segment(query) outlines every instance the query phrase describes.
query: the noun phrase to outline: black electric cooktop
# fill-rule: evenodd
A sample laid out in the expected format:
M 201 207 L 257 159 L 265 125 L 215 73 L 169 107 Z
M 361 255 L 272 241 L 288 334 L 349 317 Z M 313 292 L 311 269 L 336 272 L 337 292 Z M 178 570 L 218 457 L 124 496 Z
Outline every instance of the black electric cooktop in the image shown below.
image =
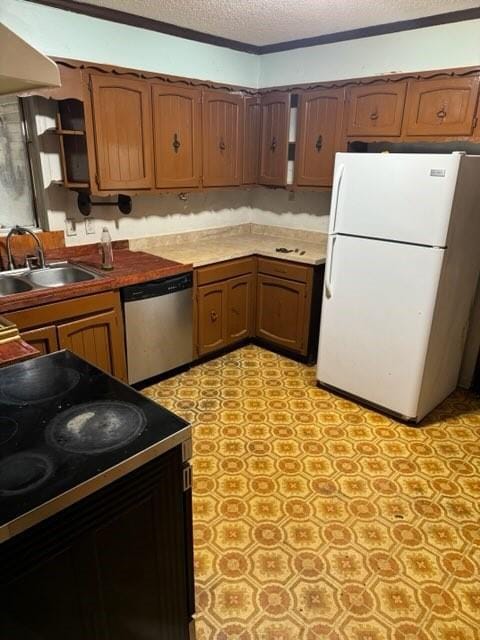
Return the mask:
M 0 527 L 121 463 L 166 440 L 188 427 L 188 423 L 121 382 L 115 379 L 67 351 L 61 351 L 0 369 Z

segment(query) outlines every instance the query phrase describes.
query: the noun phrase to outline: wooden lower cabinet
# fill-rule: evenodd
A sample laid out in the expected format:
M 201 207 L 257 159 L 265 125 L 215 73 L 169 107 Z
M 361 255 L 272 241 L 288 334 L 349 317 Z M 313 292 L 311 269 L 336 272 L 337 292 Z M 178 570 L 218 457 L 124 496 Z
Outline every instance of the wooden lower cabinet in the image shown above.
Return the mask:
M 235 260 L 210 265 L 196 270 L 195 276 L 196 288 L 196 344 L 198 356 L 212 353 L 249 338 L 257 338 L 267 344 L 278 347 L 311 360 L 314 356 L 320 309 L 322 269 L 311 266 L 283 260 L 251 257 L 247 259 Z
M 221 349 L 240 341 L 253 336 L 254 330 L 255 284 L 255 262 L 254 258 L 229 261 L 197 269 L 195 274 L 196 290 L 196 349 L 198 357 Z
M 23 340 L 24 340 L 37 349 L 43 355 L 59 350 L 59 347 L 57 335 L 57 330 L 55 325 L 49 325 L 51 326 L 41 327 L 32 330 L 22 331 L 21 335 Z
M 2 571 L 0 577 L 0 638 L 15 640 L 131 640 L 135 638 L 187 640 L 194 610 L 191 595 L 193 587 L 193 570 L 191 542 L 191 491 L 184 489 L 182 454 L 179 446 L 106 487 L 1 545 L 0 556 Z
M 308 339 L 308 321 L 307 310 L 311 306 L 307 302 L 307 284 L 268 275 L 259 274 L 257 280 L 257 297 L 256 336 L 295 352 L 306 354 Z
M 227 294 L 227 285 L 224 281 L 210 285 L 203 286 L 198 288 L 197 298 L 198 318 L 198 355 L 202 355 L 222 348 L 227 345 L 227 306 L 226 302 Z
M 23 339 L 33 345 L 43 354 L 50 353 L 59 349 L 67 349 L 103 370 L 121 379 L 126 381 L 126 364 L 122 316 L 119 296 L 118 292 L 107 292 L 30 308 L 6 314 L 6 317 L 16 323 Z
M 253 275 L 246 275 L 233 278 L 227 282 L 227 341 L 229 344 L 252 336 L 252 331 L 254 323 L 255 287 L 255 280 Z

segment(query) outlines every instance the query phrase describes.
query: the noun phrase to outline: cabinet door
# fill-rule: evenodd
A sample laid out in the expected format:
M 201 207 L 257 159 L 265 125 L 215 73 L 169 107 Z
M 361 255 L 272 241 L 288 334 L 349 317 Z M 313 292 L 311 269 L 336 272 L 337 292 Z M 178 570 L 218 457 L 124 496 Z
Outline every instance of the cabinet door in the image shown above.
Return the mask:
M 408 92 L 406 113 L 407 118 L 405 134 L 415 136 L 433 136 L 470 135 L 474 127 L 474 118 L 478 95 L 479 77 L 471 78 L 453 78 L 437 80 L 416 80 L 411 82 Z
M 342 149 L 342 128 L 344 93 L 343 89 L 311 91 L 300 96 L 298 115 L 298 129 L 295 160 L 295 182 L 301 186 L 331 186 L 332 182 L 335 153 Z
M 287 179 L 289 125 L 290 103 L 290 95 L 285 92 L 274 92 L 262 97 L 261 104 L 261 139 L 259 184 L 282 186 L 286 185 Z
M 53 326 L 48 326 L 21 332 L 21 338 L 40 351 L 41 355 L 44 355 L 59 350 L 56 327 L 52 325 Z
M 253 333 L 253 316 L 255 302 L 254 295 L 254 276 L 249 275 L 230 279 L 227 282 L 227 338 L 228 342 L 235 342 L 251 336 Z
M 257 280 L 256 336 L 296 352 L 306 353 L 308 342 L 308 326 L 306 321 L 307 311 L 306 306 L 307 284 L 290 281 L 285 279 L 259 274 Z
M 351 87 L 348 91 L 347 98 L 348 107 L 347 136 L 361 135 L 368 136 L 399 136 L 401 132 L 402 122 L 407 84 L 405 82 L 391 83 L 384 82 L 371 85 L 363 85 Z
M 200 185 L 200 161 L 201 89 L 180 88 L 170 84 L 154 84 L 152 88 L 152 100 L 154 135 L 155 175 L 156 186 L 160 188 L 171 187 L 195 187 Z
M 208 186 L 230 186 L 239 185 L 242 180 L 242 164 L 244 120 L 243 113 L 244 106 L 243 97 L 227 92 L 204 91 L 203 96 L 203 185 Z
M 198 344 L 198 354 L 201 355 L 224 347 L 227 343 L 227 286 L 225 282 L 220 282 L 214 284 L 198 287 L 197 292 Z
M 150 87 L 146 81 L 127 79 L 120 77 L 90 75 L 93 111 L 93 123 L 96 149 L 97 169 L 97 185 L 99 189 L 127 190 L 132 189 L 147 189 L 153 187 L 152 132 Z
M 121 379 L 126 379 L 125 357 L 123 343 L 123 333 L 119 324 L 119 319 L 116 312 L 113 310 L 58 325 L 57 328 L 60 348 L 66 348 L 101 369 Z
M 245 99 L 245 127 L 243 157 L 243 184 L 256 184 L 258 180 L 259 163 L 261 111 L 260 100 L 258 97 L 249 97 Z

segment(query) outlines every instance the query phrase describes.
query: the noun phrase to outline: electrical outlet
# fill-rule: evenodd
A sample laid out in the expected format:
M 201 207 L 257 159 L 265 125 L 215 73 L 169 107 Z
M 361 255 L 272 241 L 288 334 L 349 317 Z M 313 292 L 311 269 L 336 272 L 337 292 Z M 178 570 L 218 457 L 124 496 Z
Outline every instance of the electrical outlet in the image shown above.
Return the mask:
M 95 229 L 95 220 L 92 218 L 86 218 L 85 221 L 85 225 L 86 233 L 87 235 L 94 234 L 95 234 L 96 230 Z
M 69 236 L 76 236 L 77 234 L 76 221 L 72 218 L 66 218 L 65 225 L 66 231 L 66 235 Z

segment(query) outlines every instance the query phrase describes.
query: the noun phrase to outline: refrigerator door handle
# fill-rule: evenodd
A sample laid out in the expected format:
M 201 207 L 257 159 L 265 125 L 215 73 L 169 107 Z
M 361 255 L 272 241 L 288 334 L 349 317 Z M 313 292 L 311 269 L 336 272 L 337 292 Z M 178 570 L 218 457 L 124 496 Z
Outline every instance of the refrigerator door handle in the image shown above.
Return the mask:
M 327 257 L 328 263 L 325 270 L 325 295 L 329 300 L 332 296 L 332 280 L 331 280 L 333 269 L 333 262 L 334 248 L 336 240 L 336 236 L 329 236 L 330 248 L 327 252 Z
M 336 175 L 336 182 L 333 187 L 332 205 L 331 206 L 332 218 L 330 228 L 330 233 L 334 235 L 336 225 L 338 204 L 342 180 L 344 173 L 345 167 L 342 163 L 339 167 L 338 171 Z

